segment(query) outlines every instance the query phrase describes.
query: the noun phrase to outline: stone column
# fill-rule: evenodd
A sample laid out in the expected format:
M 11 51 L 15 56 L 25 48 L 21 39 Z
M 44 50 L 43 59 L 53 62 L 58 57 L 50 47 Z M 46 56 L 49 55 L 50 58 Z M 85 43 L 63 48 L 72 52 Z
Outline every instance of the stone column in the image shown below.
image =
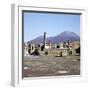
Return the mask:
M 44 32 L 44 37 L 43 42 L 44 48 L 45 50 L 46 42 L 46 32 Z
M 55 50 L 57 47 L 57 45 L 55 43 L 54 46 Z
M 49 41 L 49 47 L 51 50 L 51 41 Z

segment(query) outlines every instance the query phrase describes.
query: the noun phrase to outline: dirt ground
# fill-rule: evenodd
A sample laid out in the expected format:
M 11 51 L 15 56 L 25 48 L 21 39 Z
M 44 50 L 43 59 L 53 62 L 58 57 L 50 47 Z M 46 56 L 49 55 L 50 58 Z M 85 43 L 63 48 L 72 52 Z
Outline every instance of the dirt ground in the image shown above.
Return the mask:
M 32 77 L 47 76 L 53 76 L 68 75 L 80 75 L 80 56 L 76 55 L 77 56 L 70 56 L 62 57 L 48 56 L 36 56 L 30 55 L 32 56 L 24 56 L 24 77 Z

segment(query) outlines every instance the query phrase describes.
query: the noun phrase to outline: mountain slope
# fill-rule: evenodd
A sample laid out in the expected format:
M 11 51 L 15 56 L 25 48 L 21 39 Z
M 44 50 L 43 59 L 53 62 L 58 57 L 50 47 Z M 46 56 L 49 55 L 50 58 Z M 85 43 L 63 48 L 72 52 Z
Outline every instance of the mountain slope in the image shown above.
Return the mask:
M 53 43 L 57 43 L 56 44 L 60 42 L 64 42 L 68 40 L 70 40 L 70 42 L 79 41 L 80 41 L 80 36 L 73 32 L 65 31 L 61 33 L 56 36 L 52 37 L 48 37 L 47 36 L 46 41 L 48 44 L 50 40 L 52 44 Z M 43 42 L 43 36 L 40 36 L 30 41 L 28 41 L 28 44 L 36 42 L 36 44 Z

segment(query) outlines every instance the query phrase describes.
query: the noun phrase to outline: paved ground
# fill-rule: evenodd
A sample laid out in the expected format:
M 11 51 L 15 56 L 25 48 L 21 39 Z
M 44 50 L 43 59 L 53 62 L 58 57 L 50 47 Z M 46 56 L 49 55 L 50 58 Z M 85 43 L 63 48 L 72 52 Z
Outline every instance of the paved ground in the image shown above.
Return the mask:
M 80 73 L 80 56 L 72 56 L 62 57 L 48 56 L 36 56 L 30 55 L 32 56 L 25 56 L 24 59 L 24 77 L 32 77 L 47 76 L 53 76 L 68 75 L 79 75 Z

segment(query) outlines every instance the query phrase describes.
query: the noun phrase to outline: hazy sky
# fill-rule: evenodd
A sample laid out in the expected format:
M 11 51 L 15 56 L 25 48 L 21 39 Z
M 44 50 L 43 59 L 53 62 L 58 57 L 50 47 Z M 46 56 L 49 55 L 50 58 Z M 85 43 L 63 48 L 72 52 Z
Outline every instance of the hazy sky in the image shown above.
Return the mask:
M 37 12 L 39 13 L 35 12 L 24 12 L 24 42 L 31 40 L 39 36 L 43 35 L 44 31 L 45 32 L 47 33 L 47 37 L 51 36 L 55 36 L 59 34 L 64 31 L 69 31 L 77 33 L 79 36 L 80 34 L 80 15 L 70 14 L 57 14 L 53 13 L 55 14 L 49 13 L 41 13 Z

